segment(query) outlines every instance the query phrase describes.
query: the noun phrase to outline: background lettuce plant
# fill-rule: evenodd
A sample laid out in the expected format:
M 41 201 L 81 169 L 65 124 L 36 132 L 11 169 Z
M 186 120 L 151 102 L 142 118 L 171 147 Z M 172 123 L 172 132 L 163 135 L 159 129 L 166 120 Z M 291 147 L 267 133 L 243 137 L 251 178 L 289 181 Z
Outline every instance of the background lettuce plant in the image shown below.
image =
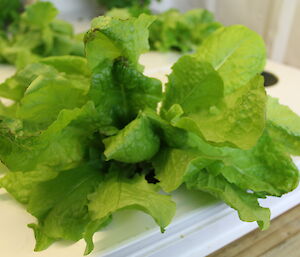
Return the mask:
M 150 33 L 149 35 L 150 49 L 163 52 L 170 51 L 188 52 L 195 51 L 198 46 L 212 33 L 222 26 L 219 22 L 216 22 L 212 13 L 204 9 L 195 9 L 182 13 L 176 9 L 172 9 L 155 15 L 156 19 L 149 28 Z M 130 17 L 137 17 L 142 13 L 146 13 L 150 14 L 149 10 L 132 7 L 127 8 L 115 8 L 106 13 L 105 15 L 122 19 L 126 19 Z
M 56 19 L 58 11 L 51 2 L 38 2 L 27 6 L 22 14 L 13 13 L 15 20 L 8 27 L 6 32 L 0 38 L 0 57 L 3 62 L 7 62 L 14 65 L 18 68 L 22 68 L 31 63 L 35 62 L 41 58 L 49 56 L 72 55 L 76 55 L 83 56 L 84 54 L 81 35 L 75 37 L 72 25 L 64 21 Z M 8 10 L 6 5 L 3 10 Z M 5 15 L 4 11 L 0 11 Z

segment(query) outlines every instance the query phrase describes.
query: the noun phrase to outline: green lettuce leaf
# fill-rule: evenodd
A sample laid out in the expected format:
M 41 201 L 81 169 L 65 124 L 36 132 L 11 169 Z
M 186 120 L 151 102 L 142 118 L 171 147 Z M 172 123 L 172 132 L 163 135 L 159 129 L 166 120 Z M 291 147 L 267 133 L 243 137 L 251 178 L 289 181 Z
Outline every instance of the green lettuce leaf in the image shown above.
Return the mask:
M 163 231 L 166 226 L 170 223 L 175 213 L 175 203 L 171 201 L 170 196 L 164 195 L 157 193 L 157 186 L 147 183 L 143 177 L 138 175 L 131 179 L 127 179 L 122 171 L 114 170 L 118 167 L 112 167 L 112 170 L 103 183 L 98 188 L 94 194 L 89 197 L 90 202 L 88 206 L 92 219 L 96 220 L 101 219 L 119 210 L 126 208 L 131 208 L 140 210 L 152 216 L 153 218 Z
M 166 191 L 170 192 L 176 189 L 184 182 L 189 189 L 199 190 L 207 192 L 220 199 L 230 206 L 238 211 L 241 220 L 250 222 L 257 221 L 261 229 L 267 229 L 270 221 L 270 212 L 268 209 L 260 207 L 257 201 L 257 196 L 252 193 L 248 193 L 246 189 L 239 188 L 239 186 L 229 182 L 216 167 L 220 166 L 220 162 L 203 158 L 194 153 L 175 149 L 164 149 L 153 162 L 155 168 L 156 176 L 160 181 L 159 185 Z
M 107 158 L 109 160 L 113 159 L 114 160 L 127 163 L 136 163 L 144 161 L 149 160 L 156 154 L 159 149 L 160 143 L 159 137 L 154 133 L 149 120 L 145 116 L 141 116 L 136 119 L 130 123 L 116 135 L 111 137 L 105 138 L 103 141 L 105 145 L 105 149 L 104 154 Z
M 42 27 L 47 25 L 57 16 L 58 12 L 58 10 L 54 7 L 52 3 L 48 2 L 38 2 L 38 3 L 31 5 L 29 5 L 26 9 L 26 13 L 24 13 L 23 17 L 28 23 L 37 27 Z
M 186 114 L 197 113 L 202 110 L 218 104 L 223 98 L 223 81 L 219 75 L 209 63 L 200 62 L 195 58 L 191 56 L 183 56 L 173 65 L 172 69 L 173 71 L 169 77 L 169 80 L 166 86 L 166 92 L 163 104 L 163 109 L 167 110 L 174 104 L 180 105 Z
M 243 149 L 248 149 L 254 146 L 261 135 L 262 135 L 265 125 L 266 94 L 263 85 L 263 80 L 261 76 L 256 76 L 245 86 L 239 89 L 233 93 L 225 97 L 223 102 L 220 105 L 214 106 L 197 114 L 192 114 L 188 117 L 196 123 L 199 130 L 206 140 L 218 143 L 231 143 L 236 146 Z M 183 125 L 179 124 L 177 126 L 185 126 L 183 121 Z
M 156 109 L 158 103 L 161 99 L 161 82 L 155 79 L 149 78 L 145 76 L 139 71 L 140 67 L 138 63 L 138 59 L 141 54 L 149 48 L 147 40 L 148 36 L 148 27 L 154 21 L 152 16 L 142 15 L 137 18 L 131 18 L 127 20 L 122 20 L 111 17 L 100 17 L 93 20 L 92 27 L 85 36 L 85 44 L 88 63 L 92 71 L 92 75 L 91 86 L 89 96 L 94 102 L 102 121 L 102 131 L 106 131 L 111 127 L 122 128 L 136 117 L 139 111 L 147 107 L 149 108 Z M 103 47 L 107 51 L 102 51 Z
M 166 148 L 161 150 L 153 160 L 152 162 L 155 169 L 156 178 L 161 182 L 159 184 L 163 190 L 167 192 L 171 192 L 175 190 L 184 182 L 183 178 L 186 172 L 191 161 L 198 158 L 198 155 L 192 152 L 189 152 L 179 149 Z
M 133 65 L 138 66 L 138 60 L 140 55 L 149 49 L 148 38 L 149 33 L 147 29 L 154 20 L 154 17 L 143 14 L 136 18 L 130 18 L 126 20 L 122 20 L 110 17 L 100 17 L 96 18 L 92 21 L 91 30 L 89 30 L 85 36 L 85 47 L 87 59 L 91 69 L 93 69 L 105 60 L 113 60 L 121 56 L 122 56 L 129 60 Z M 101 50 L 105 48 L 105 52 Z
M 163 103 L 163 115 L 172 105 L 177 104 L 181 106 L 184 114 L 181 119 L 175 119 L 172 124 L 199 134 L 209 141 L 216 143 L 227 143 L 244 149 L 248 149 L 254 146 L 264 130 L 265 124 L 266 94 L 263 85 L 263 80 L 261 76 L 256 76 L 247 84 L 230 94 L 223 96 L 223 84 L 222 80 L 218 74 L 208 63 L 204 63 L 193 57 L 189 56 L 184 56 L 173 66 L 169 81 L 167 85 L 166 94 Z
M 39 75 L 52 76 L 56 74 L 56 70 L 52 67 L 44 64 L 38 63 L 33 63 L 20 70 L 17 72 L 11 77 L 7 79 L 2 83 L 0 85 L 0 96 L 6 98 L 13 100 L 18 101 L 24 96 L 24 93 L 27 88 Z
M 230 182 L 244 189 L 249 189 L 255 192 L 259 192 L 263 194 L 279 196 L 293 190 L 297 187 L 299 180 L 299 171 L 288 154 L 274 141 L 267 131 L 266 131 L 253 148 L 245 151 L 237 149 L 227 148 L 223 150 L 227 156 L 224 161 L 224 162 L 209 168 L 209 171 L 215 173 L 220 173 Z
M 197 53 L 194 55 L 201 61 L 210 63 L 216 71 L 218 71 L 224 82 L 224 93 L 227 94 L 232 92 L 248 83 L 254 76 L 262 72 L 265 64 L 266 55 L 266 51 L 263 39 L 255 32 L 242 25 L 235 25 L 221 28 L 205 40 L 201 46 L 197 49 Z
M 36 236 L 37 241 L 35 250 L 38 251 L 45 249 L 54 241 L 59 240 L 63 238 L 69 240 L 76 241 L 82 238 L 86 228 L 91 221 L 88 210 L 88 195 L 94 192 L 103 179 L 103 175 L 101 175 L 101 170 L 89 165 L 79 166 L 74 169 L 62 172 L 54 179 L 41 183 L 32 190 L 27 207 L 27 210 L 38 219 L 38 225 L 33 226 Z
M 281 105 L 277 99 L 268 96 L 267 109 L 267 119 L 268 129 L 273 139 L 278 143 L 285 147 L 286 151 L 287 151 L 291 154 L 296 155 L 300 155 L 300 119 L 298 115 L 294 112 L 287 106 Z
M 35 63 L 28 65 L 23 69 L 18 70 L 13 76 L 7 79 L 2 83 L 0 85 L 0 96 L 6 98 L 17 101 L 20 101 L 23 97 L 26 90 L 30 85 L 37 77 L 42 75 L 47 78 L 51 78 L 56 76 L 59 74 L 69 79 L 73 79 L 82 81 L 85 85 L 83 86 L 87 88 L 89 83 L 90 71 L 87 66 L 87 62 L 85 58 L 74 56 L 56 56 L 42 59 L 37 63 Z
M 159 101 L 161 100 L 162 93 L 161 88 L 161 83 L 159 80 L 147 77 L 138 71 L 126 61 L 121 59 L 122 60 L 117 60 L 112 64 L 105 62 L 99 65 L 93 72 L 89 96 L 94 102 L 97 109 L 103 120 L 103 125 L 110 126 L 114 126 L 121 128 L 136 117 L 139 111 L 147 107 L 155 110 Z
M 223 158 L 223 153 L 221 149 L 210 144 L 204 140 L 196 134 L 174 126 L 169 122 L 162 118 L 156 113 L 150 109 L 146 109 L 143 113 L 151 122 L 154 128 L 154 130 L 160 138 L 163 143 L 160 145 L 165 145 L 171 148 L 176 148 L 194 152 L 204 157 L 216 159 Z
M 40 76 L 34 80 L 26 90 L 24 96 L 20 102 L 20 104 L 17 113 L 18 118 L 27 123 L 30 122 L 30 126 L 36 126 L 43 129 L 48 127 L 57 117 L 60 111 L 66 109 L 71 109 L 82 106 L 87 100 L 86 96 L 90 85 L 83 83 L 87 81 L 74 80 L 71 80 L 62 76 L 52 77 L 48 78 L 44 76 Z
M 94 249 L 94 245 L 93 238 L 94 234 L 102 228 L 108 225 L 112 220 L 112 216 L 107 216 L 109 217 L 104 217 L 103 219 L 99 219 L 91 221 L 86 227 L 84 233 L 83 232 L 83 237 L 86 243 L 86 247 L 85 250 L 84 255 L 86 255 L 90 254 L 93 250 Z
M 98 128 L 97 113 L 92 102 L 89 102 L 80 109 L 78 108 L 71 110 L 64 110 L 60 112 L 56 121 L 51 124 L 47 129 L 31 136 L 26 135 L 13 135 L 5 123 L 2 124 L 1 137 L 0 136 L 2 147 L 0 150 L 0 157 L 4 164 L 12 171 L 30 171 L 39 169 L 43 170 L 48 169 L 58 169 L 60 170 L 67 169 L 81 162 L 87 154 L 89 143 L 93 138 L 93 134 Z
M 15 172 L 8 172 L 4 177 L 0 179 L 0 187 L 5 188 L 7 192 L 8 192 L 18 201 L 23 204 L 27 204 L 29 200 L 30 195 L 33 188 L 41 182 L 49 180 L 54 178 L 57 174 L 56 172 L 48 171 L 42 170 L 44 171 Z
M 243 190 L 233 184 L 229 183 L 222 175 L 218 174 L 217 175 L 211 174 L 205 169 L 199 169 L 196 165 L 192 165 L 185 175 L 184 179 L 186 184 L 188 188 L 193 189 L 197 189 L 202 191 L 207 192 L 218 198 L 222 200 L 227 204 L 234 209 L 238 211 L 239 216 L 241 220 L 249 222 L 257 221 L 258 224 L 261 229 L 264 230 L 268 228 L 270 223 L 270 210 L 266 208 L 261 207 L 258 202 L 256 197 L 254 193 L 249 193 L 245 190 Z
M 54 56 L 41 59 L 39 62 L 40 63 L 48 65 L 56 69 L 58 72 L 66 74 L 70 76 L 83 77 L 90 77 L 91 73 L 88 67 L 86 58 L 85 58 L 78 56 L 70 56 L 64 55 L 66 56 Z

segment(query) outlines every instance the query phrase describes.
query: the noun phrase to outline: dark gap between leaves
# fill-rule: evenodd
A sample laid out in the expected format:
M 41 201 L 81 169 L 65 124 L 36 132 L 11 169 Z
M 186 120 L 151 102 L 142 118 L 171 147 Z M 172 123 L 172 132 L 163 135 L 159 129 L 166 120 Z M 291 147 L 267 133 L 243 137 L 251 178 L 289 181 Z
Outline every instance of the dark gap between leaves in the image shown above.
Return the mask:
M 274 85 L 278 83 L 279 79 L 273 74 L 272 73 L 267 71 L 263 71 L 261 74 L 264 78 L 264 87 L 269 87 Z

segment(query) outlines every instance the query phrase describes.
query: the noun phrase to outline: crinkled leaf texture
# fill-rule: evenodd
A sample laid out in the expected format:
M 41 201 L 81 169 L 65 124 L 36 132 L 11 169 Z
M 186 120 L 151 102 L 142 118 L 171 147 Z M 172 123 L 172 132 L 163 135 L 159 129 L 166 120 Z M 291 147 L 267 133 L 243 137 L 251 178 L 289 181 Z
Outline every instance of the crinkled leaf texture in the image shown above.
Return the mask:
M 249 150 L 244 150 L 225 148 L 224 151 L 227 156 L 226 157 L 223 164 L 220 163 L 209 169 L 216 173 L 220 173 L 230 182 L 235 184 L 241 188 L 254 191 L 262 194 L 280 196 L 293 190 L 297 187 L 299 180 L 299 173 L 298 169 L 293 162 L 291 158 L 274 140 L 269 134 L 267 130 L 259 140 L 255 147 Z
M 92 214 L 92 219 L 101 219 L 114 212 L 126 208 L 131 208 L 138 209 L 151 215 L 162 230 L 171 222 L 171 220 L 175 213 L 175 203 L 171 201 L 170 196 L 164 195 L 157 193 L 158 187 L 152 184 L 147 183 L 145 179 L 141 176 L 136 175 L 134 178 L 129 179 L 125 177 L 123 171 L 118 170 L 121 168 L 112 166 L 109 176 L 105 179 L 104 183 L 100 185 L 95 193 L 89 197 L 90 202 L 88 207 Z
M 184 56 L 175 64 L 168 83 L 164 100 L 162 113 L 164 114 L 175 104 L 179 104 L 182 108 L 184 114 L 181 119 L 174 119 L 173 125 L 198 133 L 208 141 L 216 143 L 227 143 L 245 149 L 253 147 L 262 133 L 265 125 L 266 94 L 263 85 L 263 80 L 261 76 L 257 75 L 246 84 L 233 92 L 224 96 L 223 91 L 223 83 L 222 79 L 218 73 L 209 63 L 201 62 L 197 58 L 190 56 Z
M 92 21 L 91 30 L 89 30 L 85 36 L 86 50 L 86 55 L 91 69 L 96 67 L 106 59 L 113 60 L 121 56 L 122 56 L 129 60 L 133 65 L 138 66 L 138 57 L 149 49 L 148 38 L 149 35 L 148 28 L 155 19 L 153 16 L 143 14 L 136 18 L 130 18 L 126 20 L 122 20 L 111 17 L 103 17 L 103 16 L 96 18 Z
M 247 189 L 241 188 L 237 185 L 228 181 L 216 167 L 219 167 L 219 162 L 201 157 L 194 153 L 176 149 L 165 149 L 154 161 L 154 166 L 156 170 L 157 178 L 161 181 L 160 184 L 163 189 L 168 192 L 172 191 L 179 187 L 184 182 L 188 188 L 207 192 L 222 200 L 230 206 L 238 211 L 241 220 L 251 222 L 256 220 L 262 229 L 266 229 L 269 225 L 270 213 L 268 209 L 260 207 L 257 199 L 259 198 L 253 193 L 248 193 Z M 277 179 L 277 186 L 282 182 Z M 256 164 L 253 163 L 254 168 Z
M 34 229 L 37 242 L 35 250 L 39 251 L 47 248 L 52 242 L 63 238 L 69 240 L 76 241 L 82 238 L 85 229 L 91 221 L 91 220 L 88 214 L 88 195 L 94 192 L 99 184 L 104 179 L 101 174 L 101 170 L 88 166 L 80 166 L 71 170 L 61 172 L 56 178 L 39 184 L 32 190 L 27 207 L 27 210 L 38 219 L 38 225 L 34 225 Z
M 161 99 L 162 96 L 161 81 L 151 78 L 145 76 L 124 59 L 120 59 L 112 63 L 107 60 L 102 63 L 94 69 L 92 77 L 91 86 L 89 96 L 94 102 L 102 121 L 103 126 L 114 126 L 118 128 L 122 128 L 137 116 L 138 112 L 146 108 L 156 109 L 158 103 Z
M 199 170 L 196 163 L 195 167 L 191 167 L 186 174 L 184 179 L 188 188 L 201 190 L 202 191 L 207 192 L 222 200 L 227 204 L 238 211 L 239 216 L 241 220 L 251 222 L 256 220 L 259 226 L 263 231 L 269 227 L 270 219 L 270 210 L 266 208 L 262 208 L 259 204 L 257 200 L 257 196 L 253 193 L 249 193 L 245 190 L 243 190 L 227 181 L 222 175 L 218 174 L 211 174 L 205 169 Z
M 296 155 L 300 155 L 300 119 L 298 115 L 294 112 L 287 106 L 281 105 L 277 99 L 268 96 L 267 112 L 267 116 L 268 128 L 273 138 L 287 150 L 291 154 Z
M 34 229 L 37 242 L 35 250 L 38 251 L 45 249 L 53 242 L 57 240 L 64 239 L 76 241 L 84 237 L 87 243 L 86 254 L 93 250 L 93 243 L 92 238 L 94 233 L 102 227 L 108 224 L 113 213 L 124 208 L 128 208 L 140 210 L 152 216 L 157 223 L 163 230 L 170 222 L 175 212 L 175 203 L 170 200 L 170 196 L 162 195 L 157 193 L 157 186 L 148 184 L 142 176 L 137 176 L 133 179 L 129 179 L 124 176 L 124 171 L 120 171 L 121 167 L 116 166 L 111 166 L 110 171 L 107 175 L 103 175 L 102 170 L 98 166 L 92 165 L 80 166 L 74 169 L 61 172 L 56 178 L 39 184 L 32 190 L 27 207 L 27 210 L 33 215 L 38 218 L 38 225 L 31 224 L 30 226 Z
M 14 136 L 11 135 L 11 131 L 5 127 L 1 128 L 1 138 L 0 138 L 2 146 L 0 150 L 0 158 L 11 171 L 30 171 L 38 169 L 65 169 L 83 160 L 88 150 L 89 143 L 92 138 L 93 133 L 97 130 L 97 124 L 95 108 L 92 102 L 89 102 L 80 109 L 76 108 L 72 110 L 65 110 L 61 111 L 56 120 L 45 130 L 36 135 Z
M 148 50 L 148 28 L 155 18 L 147 15 L 140 15 L 139 18 L 130 18 L 126 20 L 122 20 L 110 17 L 99 17 L 93 20 L 92 25 L 92 29 L 85 35 L 85 46 L 88 63 L 92 71 L 92 77 L 89 97 L 94 101 L 100 117 L 101 116 L 103 131 L 108 130 L 104 128 L 113 127 L 122 128 L 135 118 L 139 111 L 147 107 L 155 110 L 162 95 L 161 82 L 155 79 L 144 76 L 140 71 L 140 66 L 138 60 L 140 54 Z
M 104 139 L 105 149 L 104 155 L 106 156 L 108 160 L 113 159 L 117 161 L 128 163 L 136 163 L 144 161 L 149 160 L 156 154 L 159 149 L 160 143 L 159 137 L 155 134 L 152 128 L 150 121 L 144 116 L 141 116 L 136 119 L 130 123 L 116 135 Z

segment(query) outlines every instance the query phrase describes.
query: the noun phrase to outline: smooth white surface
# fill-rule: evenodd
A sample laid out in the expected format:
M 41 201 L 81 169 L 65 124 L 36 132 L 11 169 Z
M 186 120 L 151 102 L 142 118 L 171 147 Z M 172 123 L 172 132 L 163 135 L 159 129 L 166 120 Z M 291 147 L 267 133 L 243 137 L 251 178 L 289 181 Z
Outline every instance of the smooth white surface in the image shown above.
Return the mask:
M 298 0 L 283 0 L 280 12 L 278 19 L 278 29 L 276 34 L 274 38 L 274 41 L 272 47 L 272 53 L 271 58 L 275 61 L 280 62 L 284 61 L 284 57 L 286 56 L 286 53 L 290 36 L 290 32 L 291 32 L 295 14 L 296 14 L 296 9 L 298 2 Z
M 190 192 L 182 188 L 171 194 L 177 204 L 177 213 L 173 221 L 164 234 L 161 233 L 150 217 L 140 212 L 134 211 L 123 211 L 116 214 L 112 223 L 106 228 L 95 235 L 95 251 L 91 256 L 104 257 L 102 256 L 117 257 L 130 256 L 134 257 L 147 256 L 157 257 L 174 256 L 188 256 L 195 257 L 204 256 L 227 244 L 257 227 L 256 223 L 246 223 L 239 220 L 235 211 L 206 194 L 199 192 Z M 34 239 L 32 231 L 25 225 L 35 221 L 26 211 L 7 194 L 1 189 L 0 194 L 0 256 L 9 257 L 76 257 L 82 256 L 85 245 L 82 240 L 74 244 L 64 242 L 55 244 L 45 251 L 38 253 L 33 253 Z M 297 94 L 300 83 L 300 74 L 299 70 L 275 63 L 269 62 L 266 69 L 278 75 L 280 83 L 267 91 L 274 96 L 280 97 L 282 103 L 290 105 L 294 110 L 300 114 L 300 104 L 297 98 Z M 179 56 L 172 54 L 164 54 L 151 53 L 143 56 L 141 60 L 146 67 L 145 73 L 157 77 L 165 82 L 171 66 Z M 281 198 L 272 198 L 262 201 L 263 205 L 271 208 L 273 217 L 300 203 L 300 187 L 297 190 Z M 13 69 L 0 66 L 0 79 L 10 75 Z

